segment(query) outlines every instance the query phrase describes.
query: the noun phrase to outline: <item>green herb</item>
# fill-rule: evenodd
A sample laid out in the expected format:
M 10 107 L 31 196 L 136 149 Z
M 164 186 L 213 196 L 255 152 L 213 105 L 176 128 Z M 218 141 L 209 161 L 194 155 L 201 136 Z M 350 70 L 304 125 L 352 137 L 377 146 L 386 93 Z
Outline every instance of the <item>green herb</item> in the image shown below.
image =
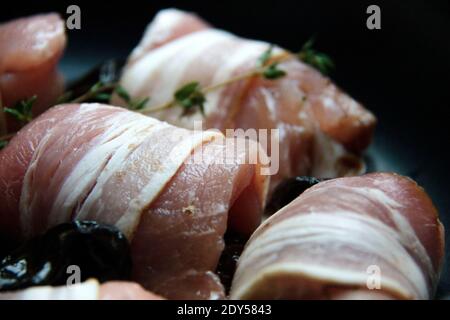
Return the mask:
M 73 93 L 69 91 L 65 93 L 58 99 L 58 103 L 63 103 L 67 102 L 76 103 L 81 103 L 91 101 L 99 101 L 107 103 L 111 100 L 112 94 L 114 92 L 126 102 L 128 108 L 132 110 L 138 110 L 143 109 L 149 100 L 148 97 L 141 99 L 133 99 L 129 93 L 121 86 L 116 83 L 107 83 L 100 81 L 92 86 L 87 92 L 76 98 L 72 100 Z
M 190 82 L 179 89 L 175 92 L 174 96 L 176 103 L 180 105 L 183 109 L 182 116 L 189 114 L 195 111 L 197 107 L 204 116 L 204 103 L 206 102 L 206 98 L 201 90 L 199 82 Z
M 145 114 L 154 112 L 158 112 L 178 105 L 183 108 L 182 116 L 192 113 L 197 107 L 204 116 L 204 104 L 206 101 L 205 95 L 210 92 L 226 86 L 236 82 L 258 76 L 271 80 L 279 79 L 287 74 L 285 70 L 279 68 L 279 64 L 295 57 L 316 68 L 321 72 L 325 74 L 329 72 L 335 66 L 329 56 L 313 49 L 314 38 L 306 42 L 298 53 L 294 53 L 287 51 L 281 51 L 275 55 L 273 53 L 273 44 L 259 56 L 255 67 L 248 71 L 220 82 L 201 88 L 199 82 L 195 81 L 188 83 L 175 92 L 173 99 L 158 106 L 150 108 L 143 108 L 141 112 Z M 122 98 L 126 101 L 132 101 L 125 93 L 121 93 Z M 307 97 L 302 97 L 302 102 L 306 101 Z
M 133 101 L 131 105 L 133 110 L 141 110 L 145 107 L 147 103 L 150 99 L 151 98 L 147 97 L 140 100 L 134 101 Z
M 101 81 L 98 82 L 92 86 L 89 90 L 90 93 L 95 94 L 101 90 L 105 87 L 105 83 L 104 83 Z
M 274 62 L 267 66 L 267 65 L 271 58 L 273 58 L 272 53 L 273 49 L 273 45 L 270 45 L 268 49 L 258 58 L 258 64 L 259 68 L 263 68 L 262 69 L 260 73 L 263 77 L 270 80 L 274 80 L 282 77 L 286 75 L 285 71 L 278 68 L 278 66 L 279 62 Z
M 119 96 L 121 98 L 126 102 L 129 109 L 134 110 L 140 110 L 144 108 L 147 103 L 150 99 L 149 97 L 146 97 L 142 99 L 132 99 L 130 94 L 128 93 L 126 89 L 119 85 L 115 88 L 115 91 Z
M 302 48 L 297 55 L 299 59 L 317 69 L 322 73 L 326 75 L 335 67 L 333 62 L 331 58 L 327 54 L 320 52 L 316 51 L 313 47 L 315 40 L 314 36 L 304 44 Z
M 4 107 L 4 111 L 5 113 L 10 115 L 17 120 L 26 123 L 30 122 L 32 119 L 32 108 L 37 98 L 36 94 L 30 98 L 22 100 L 16 103 L 12 108 Z
M 261 55 L 258 59 L 258 66 L 261 67 L 265 66 L 271 57 L 272 57 L 273 45 L 270 45 L 268 49 L 262 54 Z
M 0 143 L 0 150 L 7 146 L 8 142 L 7 140 L 1 140 Z
M 131 102 L 131 98 L 129 94 L 123 87 L 119 85 L 119 86 L 116 87 L 115 91 L 119 97 L 123 99 L 126 103 L 130 103 Z
M 111 95 L 111 91 L 115 88 L 115 84 L 107 84 L 101 81 L 99 81 L 92 86 L 87 92 L 76 98 L 71 100 L 73 94 L 69 92 L 62 95 L 62 97 L 67 96 L 65 102 L 77 103 L 81 103 L 86 102 L 92 100 L 98 100 L 106 102 L 109 102 Z
M 277 79 L 286 75 L 286 73 L 285 71 L 278 68 L 278 63 L 273 63 L 264 70 L 262 74 L 266 79 L 273 80 Z
M 72 100 L 73 93 L 72 91 L 68 91 L 64 93 L 57 99 L 57 104 L 61 104 L 65 103 L 70 102 L 71 98 Z
M 109 93 L 99 93 L 95 95 L 94 99 L 97 100 L 105 102 L 109 102 L 111 98 L 111 94 Z

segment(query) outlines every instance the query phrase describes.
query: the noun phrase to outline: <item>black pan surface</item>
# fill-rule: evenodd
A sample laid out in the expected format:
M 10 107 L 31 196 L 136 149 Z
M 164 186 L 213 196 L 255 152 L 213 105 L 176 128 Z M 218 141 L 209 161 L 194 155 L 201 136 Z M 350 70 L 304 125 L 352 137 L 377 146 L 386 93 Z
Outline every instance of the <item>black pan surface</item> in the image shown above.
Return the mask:
M 412 177 L 429 193 L 440 212 L 441 218 L 447 230 L 450 230 L 449 151 L 450 126 L 449 122 L 450 94 L 450 2 L 446 1 L 365 1 L 281 1 L 152 1 L 107 2 L 65 1 L 28 1 L 16 6 L 10 2 L 10 7 L 0 11 L 0 21 L 40 12 L 56 11 L 67 17 L 66 9 L 69 4 L 77 4 L 81 7 L 82 19 L 81 30 L 69 31 L 69 44 L 61 64 L 62 71 L 69 81 L 79 78 L 93 67 L 107 59 L 126 57 L 139 40 L 145 27 L 159 9 L 173 7 L 196 12 L 214 25 L 244 37 L 266 40 L 293 50 L 298 49 L 313 34 L 317 34 L 317 48 L 333 57 L 337 67 L 331 75 L 334 81 L 374 112 L 379 120 L 374 142 L 366 154 L 370 171 L 392 171 Z M 369 30 L 366 26 L 366 9 L 372 3 L 381 7 L 381 30 Z M 437 296 L 450 295 L 450 273 L 446 262 Z M 447 261 L 450 256 L 450 240 L 447 236 Z

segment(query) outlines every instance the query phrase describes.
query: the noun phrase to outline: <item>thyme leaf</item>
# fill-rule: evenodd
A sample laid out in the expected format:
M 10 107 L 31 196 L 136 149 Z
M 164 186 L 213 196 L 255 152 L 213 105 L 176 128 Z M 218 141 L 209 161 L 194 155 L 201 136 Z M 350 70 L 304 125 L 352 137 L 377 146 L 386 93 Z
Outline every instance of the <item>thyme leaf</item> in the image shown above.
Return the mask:
M 59 96 L 57 100 L 57 104 L 61 104 L 65 103 L 70 102 L 73 96 L 73 92 L 72 91 L 68 91 Z
M 261 70 L 260 73 L 265 79 L 274 80 L 282 77 L 286 75 L 285 71 L 278 68 L 278 66 L 279 62 L 272 62 L 271 64 L 267 65 L 272 58 L 273 58 L 273 45 L 270 45 L 268 49 L 258 58 L 258 62 L 257 64 Z
M 22 100 L 16 103 L 12 108 L 6 107 L 4 107 L 4 111 L 7 115 L 8 114 L 17 120 L 26 124 L 27 123 L 31 121 L 33 117 L 32 113 L 32 109 L 33 105 L 37 99 L 37 95 L 35 95 L 31 97 L 32 98 Z
M 126 89 L 119 85 L 115 88 L 115 91 L 119 97 L 123 99 L 125 102 L 129 104 L 131 102 L 131 98 L 129 93 L 128 93 Z
M 285 71 L 278 68 L 278 63 L 273 63 L 267 67 L 263 72 L 262 74 L 264 78 L 271 80 L 274 80 L 282 77 L 286 75 L 286 73 Z
M 262 53 L 260 57 L 258 59 L 258 66 L 261 67 L 265 66 L 272 56 L 273 46 L 274 45 L 270 45 L 268 49 Z
M 141 99 L 133 99 L 126 89 L 119 85 L 115 88 L 115 90 L 116 94 L 122 99 L 126 102 L 128 108 L 132 110 L 140 110 L 144 108 L 147 103 L 150 99 L 150 97 L 146 97 Z
M 111 94 L 109 93 L 99 93 L 95 95 L 94 99 L 97 100 L 105 102 L 109 102 L 111 98 Z
M 182 117 L 183 116 L 190 114 L 194 112 L 197 107 L 204 116 L 204 104 L 206 101 L 204 94 L 201 90 L 200 83 L 195 81 L 187 84 L 182 87 L 175 92 L 174 97 L 176 103 L 180 105 L 183 109 Z
M 135 110 L 141 110 L 145 107 L 147 103 L 150 99 L 151 98 L 147 97 L 140 100 L 134 101 L 132 104 L 132 109 Z
M 103 89 L 105 85 L 106 84 L 101 81 L 100 81 L 96 83 L 89 89 L 89 91 L 90 93 L 94 94 L 98 92 L 102 89 Z
M 316 51 L 313 47 L 315 40 L 314 36 L 304 44 L 302 48 L 297 54 L 298 59 L 306 63 L 319 70 L 323 74 L 328 74 L 331 70 L 335 68 L 334 62 L 332 60 L 327 54 L 320 52 Z
M 0 143 L 0 150 L 7 146 L 8 145 L 8 141 L 6 140 L 1 140 Z

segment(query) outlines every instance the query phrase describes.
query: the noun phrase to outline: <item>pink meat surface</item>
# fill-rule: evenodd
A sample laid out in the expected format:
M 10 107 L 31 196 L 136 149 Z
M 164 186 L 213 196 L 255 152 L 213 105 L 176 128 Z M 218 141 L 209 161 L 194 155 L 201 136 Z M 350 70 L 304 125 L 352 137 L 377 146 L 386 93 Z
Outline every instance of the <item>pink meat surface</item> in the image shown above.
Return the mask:
M 252 144 L 256 149 L 242 148 L 237 139 L 226 139 L 218 132 L 196 132 L 174 127 L 166 123 L 120 108 L 96 104 L 74 104 L 54 107 L 23 128 L 0 153 L 0 201 L 4 204 L 0 213 L 0 233 L 13 239 L 24 239 L 43 232 L 54 225 L 74 219 L 93 220 L 117 226 L 125 233 L 131 242 L 134 266 L 133 279 L 148 289 L 169 298 L 224 298 L 223 288 L 214 272 L 224 246 L 223 237 L 228 225 L 233 230 L 250 235 L 259 224 L 267 190 L 268 176 L 261 175 L 259 162 L 245 165 L 242 160 L 252 152 L 258 152 L 258 144 Z M 227 147 L 226 141 L 237 151 L 231 161 L 220 162 Z
M 408 178 L 389 173 L 375 173 L 357 177 L 347 177 L 322 182 L 309 189 L 291 203 L 263 223 L 251 237 L 239 261 L 230 296 L 239 299 L 267 299 L 271 298 L 288 299 L 429 299 L 433 297 L 439 277 L 444 255 L 444 229 L 438 218 L 438 214 L 429 197 L 416 183 Z
M 63 90 L 63 83 L 62 76 L 58 73 L 57 66 L 66 44 L 65 26 L 63 20 L 56 14 L 41 14 L 0 24 L 0 105 L 11 107 L 18 101 L 37 95 L 37 100 L 33 108 L 34 115 L 38 115 L 54 103 Z M 17 130 L 20 124 L 16 122 L 7 115 L 0 130 L 5 131 Z

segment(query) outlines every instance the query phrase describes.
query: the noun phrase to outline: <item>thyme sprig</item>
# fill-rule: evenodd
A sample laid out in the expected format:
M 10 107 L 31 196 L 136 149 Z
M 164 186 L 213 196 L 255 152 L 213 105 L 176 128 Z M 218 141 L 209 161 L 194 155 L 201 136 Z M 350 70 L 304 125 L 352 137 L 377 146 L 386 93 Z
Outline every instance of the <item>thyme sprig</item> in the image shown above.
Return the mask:
M 87 92 L 78 97 L 74 99 L 70 99 L 66 102 L 75 103 L 81 103 L 86 102 L 90 100 L 94 100 L 109 101 L 111 97 L 110 92 L 116 88 L 117 87 L 117 83 L 105 83 L 101 81 L 100 81 L 91 86 L 90 88 Z M 65 93 L 69 96 L 71 95 L 69 94 Z
M 20 122 L 24 125 L 28 123 L 33 119 L 32 108 L 37 99 L 36 94 L 30 98 L 24 99 L 19 101 L 11 107 L 2 106 L 2 102 L 0 99 L 0 108 L 4 114 L 7 114 L 13 118 Z M 14 133 L 11 133 L 0 136 L 0 150 L 4 148 L 8 144 L 10 139 L 16 134 Z
M 204 116 L 204 105 L 206 101 L 206 95 L 210 92 L 236 82 L 258 76 L 268 80 L 275 80 L 283 77 L 287 74 L 285 70 L 279 68 L 279 64 L 288 60 L 296 58 L 314 67 L 324 74 L 327 74 L 334 66 L 334 64 L 329 56 L 313 49 L 314 38 L 312 38 L 305 43 L 300 51 L 295 53 L 284 51 L 273 55 L 273 50 L 274 46 L 272 45 L 258 57 L 255 67 L 248 71 L 236 76 L 218 83 L 209 86 L 201 87 L 199 82 L 195 81 L 187 83 L 177 90 L 171 100 L 156 107 L 144 107 L 139 111 L 145 114 L 152 113 L 168 109 L 177 105 L 183 108 L 181 116 L 190 115 L 197 107 Z
M 156 107 L 145 107 L 151 98 L 147 97 L 137 99 L 132 97 L 118 82 L 108 82 L 100 81 L 95 84 L 85 93 L 73 99 L 73 91 L 67 91 L 58 99 L 58 103 L 80 103 L 94 100 L 96 101 L 109 102 L 114 92 L 126 103 L 127 108 L 141 113 L 146 114 L 164 110 L 176 106 L 180 106 L 183 110 L 181 116 L 190 115 L 198 109 L 203 116 L 205 113 L 204 107 L 207 100 L 206 96 L 208 93 L 231 84 L 258 76 L 268 80 L 275 80 L 283 77 L 287 74 L 285 70 L 279 68 L 280 63 L 293 59 L 298 59 L 308 64 L 325 74 L 335 67 L 332 59 L 327 55 L 314 49 L 315 38 L 313 37 L 304 44 L 299 52 L 282 51 L 273 55 L 273 50 L 274 46 L 272 45 L 258 57 L 255 67 L 243 73 L 220 82 L 207 86 L 202 87 L 198 81 L 193 81 L 186 84 L 179 88 L 173 95 L 171 100 Z M 20 101 L 13 108 L 4 107 L 3 112 L 26 124 L 32 120 L 32 114 L 31 109 L 37 97 L 33 97 Z M 4 147 L 15 133 L 11 133 L 0 137 L 0 149 Z
M 149 100 L 149 96 L 142 99 L 136 99 L 132 98 L 130 94 L 121 86 L 116 82 L 111 82 L 107 83 L 100 81 L 91 86 L 87 92 L 78 97 L 74 99 L 71 99 L 73 94 L 69 91 L 63 94 L 58 100 L 59 103 L 81 103 L 93 100 L 108 103 L 111 99 L 113 93 L 115 93 L 124 100 L 127 105 L 127 108 L 131 110 L 139 110 L 143 108 Z
M 278 68 L 279 63 L 275 56 L 273 56 L 272 51 L 273 47 L 271 46 L 258 58 L 256 67 L 248 71 L 215 84 L 203 87 L 202 88 L 198 81 L 189 82 L 178 89 L 174 94 L 172 100 L 169 101 L 156 107 L 147 107 L 139 111 L 146 114 L 164 110 L 178 105 L 184 109 L 181 116 L 190 115 L 198 108 L 204 116 L 204 105 L 207 100 L 205 94 L 234 83 L 257 76 L 261 76 L 266 79 L 271 80 L 277 79 L 286 75 L 285 71 Z M 278 58 L 286 56 L 284 54 L 280 54 Z

